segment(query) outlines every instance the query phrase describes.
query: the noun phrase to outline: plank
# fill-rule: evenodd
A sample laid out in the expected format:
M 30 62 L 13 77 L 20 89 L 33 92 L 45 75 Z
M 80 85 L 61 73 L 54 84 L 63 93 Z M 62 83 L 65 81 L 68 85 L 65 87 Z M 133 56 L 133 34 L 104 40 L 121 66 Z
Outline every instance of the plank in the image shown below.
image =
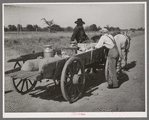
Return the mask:
M 43 52 L 37 52 L 39 53 L 34 53 L 18 56 L 20 57 L 14 58 L 13 58 L 7 61 L 7 62 L 11 62 L 24 61 L 32 59 L 36 59 L 37 57 L 42 56 L 43 58 Z
M 10 76 L 8 75 L 12 76 L 9 74 L 20 71 L 21 69 L 21 67 L 17 67 L 17 68 L 12 69 L 5 72 L 6 73 L 4 74 Z

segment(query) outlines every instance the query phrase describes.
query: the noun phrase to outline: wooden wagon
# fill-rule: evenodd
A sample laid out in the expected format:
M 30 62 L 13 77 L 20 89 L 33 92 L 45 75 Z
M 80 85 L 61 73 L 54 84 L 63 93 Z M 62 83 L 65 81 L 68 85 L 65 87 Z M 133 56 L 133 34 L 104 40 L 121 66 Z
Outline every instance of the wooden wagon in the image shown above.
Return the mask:
M 14 86 L 17 92 L 24 94 L 30 92 L 36 85 L 39 80 L 40 82 L 46 78 L 47 79 L 53 79 L 56 85 L 56 81 L 59 81 L 61 90 L 63 96 L 66 101 L 73 102 L 79 99 L 82 95 L 85 83 L 85 70 L 86 68 L 90 68 L 97 64 L 101 64 L 105 65 L 106 57 L 106 51 L 103 47 L 99 49 L 95 49 L 84 52 L 74 52 L 70 52 L 74 54 L 69 54 L 69 57 L 60 57 L 56 59 L 52 58 L 48 58 L 48 62 L 49 60 L 50 62 L 45 63 L 40 70 L 32 71 L 27 71 L 21 70 L 21 65 L 18 63 L 22 61 L 23 63 L 28 60 L 32 60 L 31 59 L 35 60 L 40 56 L 44 57 L 42 52 L 25 55 L 19 57 L 14 59 L 8 60 L 8 62 L 15 62 L 14 69 L 5 72 L 5 75 L 11 77 L 13 81 Z M 71 48 L 67 48 L 67 49 L 72 50 Z M 19 65 L 18 66 L 18 67 L 15 66 Z

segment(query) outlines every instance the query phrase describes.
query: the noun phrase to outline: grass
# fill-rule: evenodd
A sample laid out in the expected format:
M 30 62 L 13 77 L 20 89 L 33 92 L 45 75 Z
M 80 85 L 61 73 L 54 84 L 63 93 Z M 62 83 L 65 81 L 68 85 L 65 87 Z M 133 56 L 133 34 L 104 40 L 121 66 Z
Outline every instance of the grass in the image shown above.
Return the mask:
M 15 54 L 19 55 L 31 53 L 34 51 L 35 52 L 39 52 L 43 51 L 43 46 L 46 45 L 51 45 L 54 47 L 52 48 L 57 48 L 70 46 L 70 40 L 72 33 L 73 32 L 59 32 L 55 33 L 43 32 L 23 32 L 19 33 L 15 32 L 6 32 L 4 35 L 4 46 L 5 56 L 13 56 Z M 90 38 L 96 35 L 99 35 L 99 32 L 86 32 L 86 33 L 89 37 Z M 133 37 L 137 35 L 143 34 L 143 32 L 137 31 L 136 32 L 132 32 L 131 37 Z

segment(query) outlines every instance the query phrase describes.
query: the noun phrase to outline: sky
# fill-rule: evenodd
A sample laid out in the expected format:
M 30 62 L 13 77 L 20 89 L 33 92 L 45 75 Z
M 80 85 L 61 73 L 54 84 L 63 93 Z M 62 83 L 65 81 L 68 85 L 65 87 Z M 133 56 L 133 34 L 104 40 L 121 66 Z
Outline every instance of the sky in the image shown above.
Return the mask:
M 93 24 L 96 24 L 97 26 L 104 27 L 108 25 L 110 26 L 108 27 L 118 27 L 121 29 L 125 29 L 145 27 L 145 6 L 144 2 L 138 2 L 116 3 L 118 2 L 109 3 L 103 2 L 105 3 L 97 2 L 95 3 L 93 2 L 89 3 L 57 3 L 34 3 L 30 4 L 24 3 L 18 4 L 20 3 L 3 4 L 3 10 L 4 26 L 6 27 L 11 24 L 11 25 L 15 25 L 20 24 L 24 27 L 28 24 L 36 25 L 36 24 L 41 27 L 46 27 L 47 25 L 40 19 L 44 18 L 48 21 L 53 20 L 55 24 L 59 25 L 62 27 L 69 27 L 67 26 L 75 27 L 76 24 L 74 23 L 78 18 L 82 18 L 85 23 L 84 27 L 85 26 L 89 26 Z

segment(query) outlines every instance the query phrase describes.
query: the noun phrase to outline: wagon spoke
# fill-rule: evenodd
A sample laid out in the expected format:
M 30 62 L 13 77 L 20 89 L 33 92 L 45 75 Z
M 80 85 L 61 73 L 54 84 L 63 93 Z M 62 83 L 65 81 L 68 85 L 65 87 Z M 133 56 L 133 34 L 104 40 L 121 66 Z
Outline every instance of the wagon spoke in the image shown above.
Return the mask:
M 17 80 L 17 78 L 13 78 L 13 80 Z
M 71 95 L 73 86 L 72 83 L 68 89 L 68 95 L 72 96 Z
M 84 74 L 79 74 L 79 78 L 82 79 L 83 75 Z
M 16 87 L 18 87 L 23 80 L 22 78 L 17 85 Z
M 73 65 L 73 73 L 76 74 L 77 68 L 77 64 L 78 62 L 77 61 L 73 61 L 72 65 L 73 63 L 72 67 Z
M 37 82 L 37 81 L 31 82 L 31 80 L 25 78 L 25 79 L 19 79 L 19 82 L 16 82 L 15 79 L 13 79 L 13 83 L 16 91 L 22 94 L 25 94 L 32 90 L 35 86 Z M 29 83 L 30 82 L 30 84 Z M 31 85 L 30 85 L 31 84 Z
M 28 91 L 28 81 L 26 81 L 26 87 Z
M 73 75 L 70 74 L 66 75 L 66 80 L 68 77 L 71 81 L 72 80 L 72 76 Z
M 73 84 L 70 94 L 71 92 L 70 97 L 73 98 L 74 98 L 75 89 Z
M 25 81 L 23 81 L 21 89 L 21 93 L 22 92 L 24 85 Z
M 34 84 L 30 81 L 32 80 L 27 80 L 29 81 L 32 86 Z
M 73 76 L 73 73 L 69 65 L 68 67 L 69 71 L 72 76 Z
M 81 68 L 80 63 L 78 61 L 76 65 L 76 69 L 75 73 L 78 74 L 78 73 Z
M 66 87 L 72 83 L 72 81 L 70 81 L 66 83 L 65 86 Z
M 76 90 L 80 93 L 81 92 L 78 85 L 76 85 Z
M 76 84 L 73 89 L 74 99 L 77 95 Z

